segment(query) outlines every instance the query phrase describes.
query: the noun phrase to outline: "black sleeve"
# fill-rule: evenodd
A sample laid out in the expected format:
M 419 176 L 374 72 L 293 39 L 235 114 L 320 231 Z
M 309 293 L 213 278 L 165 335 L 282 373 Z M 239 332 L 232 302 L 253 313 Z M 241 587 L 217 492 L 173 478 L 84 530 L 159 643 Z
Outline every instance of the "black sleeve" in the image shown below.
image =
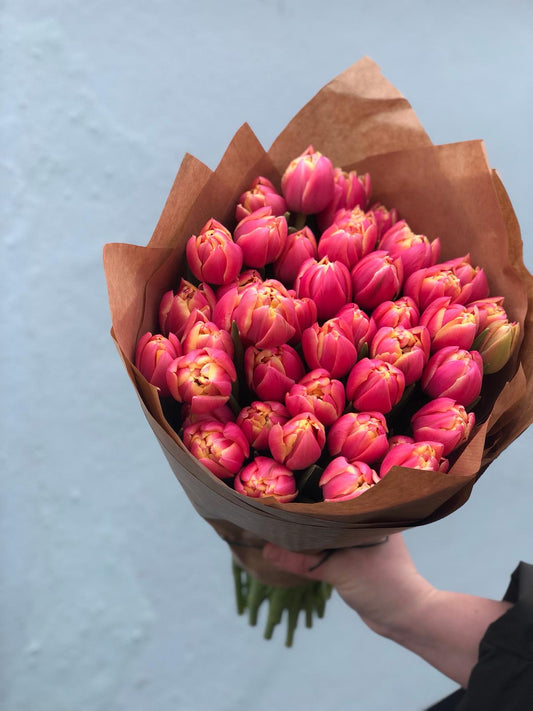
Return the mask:
M 515 603 L 510 609 L 489 626 L 480 644 L 478 662 L 472 671 L 466 690 L 459 690 L 436 705 L 431 707 L 431 711 L 453 710 L 458 711 L 533 711 L 533 565 L 521 562 L 512 575 L 504 600 Z

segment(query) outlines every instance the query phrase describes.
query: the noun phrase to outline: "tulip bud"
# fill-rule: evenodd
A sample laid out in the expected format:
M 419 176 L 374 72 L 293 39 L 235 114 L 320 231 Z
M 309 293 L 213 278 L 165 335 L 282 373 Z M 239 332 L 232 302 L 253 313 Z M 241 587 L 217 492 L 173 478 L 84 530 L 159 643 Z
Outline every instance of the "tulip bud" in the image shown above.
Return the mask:
M 294 304 L 286 288 L 278 280 L 268 279 L 259 286 L 251 285 L 245 288 L 241 293 L 239 301 L 233 312 L 232 319 L 236 322 L 241 339 L 245 345 L 255 345 L 259 348 L 271 348 L 289 342 L 296 332 L 297 322 Z
M 468 440 L 475 422 L 475 413 L 467 413 L 463 405 L 450 398 L 442 397 L 432 400 L 417 411 L 411 419 L 411 425 L 415 441 L 429 441 L 440 442 L 443 446 L 443 455 L 447 456 L 455 449 Z
M 195 312 L 200 312 L 210 319 L 216 300 L 215 294 L 207 284 L 203 283 L 197 287 L 184 279 L 181 279 L 180 287 L 176 293 L 170 290 L 163 295 L 159 308 L 159 320 L 162 333 L 167 335 L 171 332 L 181 338 L 186 326 L 191 324 L 190 318 L 193 314 L 193 322 Z
M 421 384 L 423 391 L 432 398 L 447 397 L 452 398 L 466 407 L 472 403 L 479 396 L 482 384 L 483 362 L 480 354 L 476 351 L 470 351 L 453 346 L 449 346 L 437 351 L 429 360 L 422 375 Z
M 430 350 L 430 338 L 427 329 L 423 326 L 418 326 L 408 329 L 399 326 L 395 328 L 385 327 L 379 329 L 373 339 L 370 348 L 370 358 L 380 359 L 388 362 L 400 369 L 404 373 L 406 387 L 419 379 L 429 358 Z
M 285 398 L 285 403 L 291 416 L 295 416 L 304 412 L 312 412 L 323 425 L 328 426 L 334 423 L 342 414 L 345 404 L 345 393 L 343 384 L 338 380 L 331 378 L 327 370 L 319 368 L 305 374 L 302 379 L 291 387 Z
M 270 430 L 274 424 L 283 424 L 289 420 L 291 416 L 288 409 L 281 403 L 276 401 L 254 401 L 250 405 L 243 408 L 237 416 L 236 422 L 242 430 L 248 441 L 253 448 L 257 450 L 266 450 L 268 447 L 268 437 Z
M 317 308 L 315 302 L 308 297 L 298 298 L 295 296 L 291 296 L 294 305 L 296 316 L 296 331 L 289 343 L 292 345 L 298 345 L 301 341 L 302 335 L 304 330 L 312 326 L 317 320 Z
M 170 395 L 166 380 L 166 371 L 168 367 L 174 359 L 181 355 L 181 346 L 178 338 L 173 333 L 169 333 L 167 338 L 158 334 L 154 335 L 150 332 L 146 332 L 139 340 L 136 347 L 135 356 L 135 366 L 148 381 L 151 384 L 157 388 L 160 395 L 164 397 Z
M 262 350 L 255 347 L 250 347 L 245 350 L 244 357 L 244 367 L 246 380 L 249 388 L 255 392 L 261 400 L 275 400 L 284 403 L 285 396 L 292 386 L 304 376 L 304 366 L 297 352 L 290 346 L 284 345 Z
M 231 330 L 233 319 L 233 314 L 240 301 L 242 294 L 248 287 L 257 289 L 263 284 L 263 280 L 258 272 L 254 269 L 250 269 L 242 272 L 234 282 L 226 286 L 220 287 L 217 291 L 217 301 L 213 309 L 212 320 L 219 328 L 229 331 Z
M 507 314 L 503 306 L 504 297 L 498 296 L 477 300 L 469 303 L 467 309 L 476 313 L 477 315 L 478 326 L 476 335 L 480 334 L 490 325 L 496 321 L 501 322 L 508 322 Z
M 182 340 L 182 351 L 184 355 L 190 351 L 204 348 L 219 349 L 225 351 L 233 359 L 234 347 L 231 336 L 228 331 L 219 328 L 215 323 L 208 321 L 196 321 L 184 334 Z
M 348 462 L 344 456 L 334 458 L 324 471 L 318 483 L 322 488 L 324 501 L 332 501 L 336 502 L 349 500 L 357 497 L 379 482 L 380 478 L 375 470 L 371 469 L 366 462 L 358 461 Z
M 394 327 L 401 326 L 405 328 L 411 328 L 419 324 L 419 311 L 413 299 L 407 296 L 403 296 L 395 301 L 384 301 L 375 308 L 372 313 L 372 319 L 377 329 L 381 328 L 385 326 Z
M 389 450 L 396 446 L 400 444 L 407 444 L 405 443 L 413 444 L 415 440 L 413 438 L 406 435 L 395 435 L 388 438 L 388 448 Z
M 281 503 L 286 503 L 295 499 L 298 493 L 294 477 L 291 471 L 286 467 L 270 458 L 257 456 L 254 461 L 242 469 L 236 476 L 234 482 L 234 488 L 238 493 L 255 498 L 262 498 L 272 496 Z
M 473 301 L 487 298 L 489 295 L 489 290 L 486 276 L 482 268 L 472 266 L 469 253 L 463 257 L 457 258 L 441 263 L 440 268 L 449 269 L 456 275 L 460 282 L 461 286 L 461 292 L 457 300 L 464 304 L 467 304 Z
M 332 378 L 340 378 L 347 374 L 357 360 L 358 354 L 353 341 L 353 333 L 348 322 L 339 318 L 326 320 L 322 326 L 316 323 L 302 333 L 302 348 L 305 360 L 310 369 L 322 368 L 326 370 Z
M 340 261 L 350 270 L 365 256 L 373 251 L 377 238 L 377 228 L 373 218 L 360 211 L 359 216 L 346 221 L 339 225 L 335 222 L 323 232 L 318 245 L 318 258 L 326 257 L 332 261 Z
M 291 471 L 305 469 L 317 461 L 320 457 L 326 441 L 325 429 L 323 424 L 310 412 L 305 412 L 293 417 L 284 424 L 274 424 L 269 433 L 268 442 L 271 453 L 274 459 L 288 467 Z
M 243 253 L 240 247 L 233 240 L 230 233 L 221 223 L 214 219 L 210 219 L 202 229 L 198 236 L 191 236 L 186 245 L 186 255 L 188 264 L 195 277 L 200 281 L 204 281 L 213 284 L 227 284 L 233 281 L 241 270 L 243 262 Z
M 272 182 L 263 176 L 260 176 L 253 180 L 250 189 L 242 194 L 239 198 L 236 208 L 235 217 L 238 222 L 248 215 L 263 207 L 271 207 L 273 215 L 279 216 L 283 215 L 287 212 L 287 208 L 285 200 L 277 191 Z
M 355 206 L 365 210 L 366 208 L 371 191 L 371 179 L 368 173 L 361 176 L 357 175 L 356 171 L 352 171 L 348 173 L 339 168 L 334 168 L 334 181 L 335 185 L 333 198 L 326 208 L 317 215 L 317 222 L 321 231 L 325 230 L 333 223 L 335 215 L 340 209 L 352 210 Z
M 353 413 L 349 412 L 339 418 L 332 426 L 327 436 L 328 450 L 332 457 L 341 455 L 349 461 L 357 460 L 371 464 L 379 460 L 388 450 L 387 434 L 388 430 L 386 420 L 383 414 L 379 412 L 365 412 Z
M 386 251 L 378 250 L 371 253 L 364 257 L 356 264 L 351 273 L 353 289 L 353 300 L 362 308 L 370 311 L 383 301 L 395 299 L 400 290 L 403 278 L 401 259 L 391 257 Z
M 459 303 L 452 303 L 450 297 L 443 296 L 437 299 L 426 308 L 420 317 L 420 325 L 427 327 L 431 340 L 431 348 L 433 352 L 447 346 L 457 346 L 467 350 L 472 346 L 477 330 L 477 312 L 475 308 L 467 308 Z
M 431 471 L 439 471 L 446 473 L 449 466 L 449 462 L 443 458 L 443 446 L 440 442 L 425 441 L 422 441 L 411 444 L 398 444 L 390 449 L 383 459 L 380 469 L 380 476 L 383 478 L 393 466 L 398 466 Z
M 259 271 L 255 269 L 247 269 L 240 272 L 232 283 L 218 287 L 216 294 L 217 303 L 230 291 L 232 291 L 236 288 L 239 293 L 247 286 L 251 284 L 259 285 L 264 281 Z
M 492 374 L 497 372 L 502 369 L 509 360 L 514 350 L 520 334 L 520 325 L 516 322 L 512 323 L 499 321 L 495 321 L 486 327 L 485 331 L 481 333 L 475 341 L 474 346 L 480 354 L 483 361 L 483 370 L 484 374 Z
M 405 281 L 403 289 L 404 295 L 412 298 L 421 312 L 425 310 L 430 304 L 440 297 L 447 296 L 454 302 L 460 299 L 462 287 L 459 279 L 451 269 L 444 269 L 438 264 L 433 266 L 418 270 L 412 273 Z
M 407 279 L 414 271 L 436 264 L 440 253 L 440 242 L 438 238 L 430 242 L 426 236 L 415 234 L 403 219 L 396 223 L 384 233 L 379 242 L 378 248 L 389 252 L 390 256 L 400 258 L 402 263 L 404 278 Z
M 303 262 L 310 258 L 314 259 L 317 255 L 317 245 L 315 237 L 313 233 L 309 227 L 305 226 L 302 229 L 294 232 L 289 232 L 285 241 L 285 245 L 280 255 L 274 264 L 274 274 L 276 278 L 285 284 L 292 286 L 300 268 Z
M 364 358 L 355 364 L 350 373 L 346 385 L 346 392 L 347 400 L 353 404 L 354 409 L 359 411 L 388 413 L 400 400 L 405 390 L 405 378 L 401 370 L 383 360 Z
M 365 345 L 369 346 L 376 332 L 376 328 L 372 319 L 354 303 L 349 303 L 341 308 L 333 322 L 342 321 L 350 328 L 352 342 L 359 356 L 361 352 Z
M 316 303 L 319 320 L 325 320 L 335 315 L 341 307 L 351 300 L 352 287 L 349 270 L 342 262 L 332 261 L 325 257 L 319 261 L 308 259 L 302 265 L 295 280 L 294 288 L 298 297 L 309 297 Z
M 202 420 L 184 428 L 183 435 L 183 441 L 185 446 L 195 458 L 217 477 L 223 479 L 233 477 L 241 468 L 245 459 L 249 456 L 249 443 L 238 425 L 233 422 L 223 423 L 217 420 Z
M 181 409 L 181 414 L 183 419 L 182 426 L 184 428 L 201 421 L 208 420 L 217 420 L 224 424 L 228 422 L 234 422 L 235 418 L 234 413 L 228 405 L 224 405 L 218 408 L 202 413 L 192 413 L 188 404 L 184 403 Z
M 290 211 L 306 214 L 314 214 L 322 211 L 332 200 L 334 196 L 334 169 L 330 160 L 309 146 L 303 154 L 291 161 L 282 177 L 281 188 Z
M 166 371 L 167 384 L 171 394 L 177 401 L 186 403 L 190 405 L 190 412 L 195 414 L 214 410 L 227 403 L 230 397 L 233 383 L 237 378 L 235 367 L 229 355 L 223 351 L 209 348 L 197 349 L 175 359 Z
M 378 239 L 398 221 L 398 213 L 396 208 L 388 209 L 380 203 L 375 203 L 369 207 L 368 213 L 372 213 L 377 226 Z
M 245 265 L 260 268 L 278 259 L 284 248 L 288 229 L 287 222 L 284 216 L 273 215 L 271 207 L 263 207 L 243 218 L 238 224 L 234 232 L 235 243 L 242 249 Z

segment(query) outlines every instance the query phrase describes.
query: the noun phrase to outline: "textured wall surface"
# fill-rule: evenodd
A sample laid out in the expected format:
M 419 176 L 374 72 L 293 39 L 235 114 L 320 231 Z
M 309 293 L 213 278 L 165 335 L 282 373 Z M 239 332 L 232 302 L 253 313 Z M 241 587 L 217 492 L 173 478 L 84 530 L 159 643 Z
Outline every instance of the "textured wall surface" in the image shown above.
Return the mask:
M 2 479 L 0 625 L 0 708 L 10 711 L 264 711 L 273 708 L 311 711 L 336 707 L 374 711 L 419 709 L 455 686 L 412 654 L 373 634 L 334 596 L 325 619 L 311 631 L 299 630 L 293 650 L 285 650 L 280 633 L 269 643 L 235 614 L 228 550 L 185 499 L 146 423 L 112 343 L 101 253 L 105 241 L 147 243 L 182 157 L 187 150 L 214 169 L 238 125 L 247 120 L 267 147 L 290 118 L 321 86 L 366 53 L 379 63 L 385 75 L 407 96 L 436 144 L 483 137 L 491 164 L 499 170 L 523 227 L 526 265 L 533 269 L 533 219 L 531 214 L 533 7 L 527 0 L 430 3 L 420 1 L 365 3 L 315 0 L 155 1 L 149 3 L 69 0 L 6 0 L 1 4 L 2 266 Z M 482 476 L 469 502 L 449 519 L 405 535 L 420 571 L 438 586 L 499 598 L 518 559 L 533 561 L 531 432 L 527 432 Z

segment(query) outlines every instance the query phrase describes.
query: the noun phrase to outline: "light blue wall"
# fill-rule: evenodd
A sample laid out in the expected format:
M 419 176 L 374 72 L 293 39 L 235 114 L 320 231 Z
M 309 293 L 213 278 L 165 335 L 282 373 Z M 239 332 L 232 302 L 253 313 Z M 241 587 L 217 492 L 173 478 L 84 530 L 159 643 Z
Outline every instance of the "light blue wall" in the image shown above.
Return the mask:
M 147 243 L 185 150 L 214 168 L 235 130 L 247 120 L 267 147 L 297 110 L 325 83 L 366 53 L 379 63 L 385 75 L 408 97 L 433 140 L 439 144 L 483 137 L 491 163 L 503 177 L 523 228 L 526 264 L 533 270 L 533 220 L 531 212 L 533 7 L 527 0 L 460 2 L 340 2 L 336 0 L 218 1 L 3 0 L 1 12 L 3 61 L 1 75 L 2 127 L 2 454 L 0 706 L 7 711 L 234 711 L 357 709 L 362 711 L 417 710 L 454 686 L 411 654 L 374 635 L 335 597 L 325 619 L 311 632 L 299 629 L 294 649 L 285 651 L 279 634 L 269 643 L 234 613 L 229 551 L 185 499 L 148 427 L 112 343 L 100 251 L 106 241 Z M 531 432 L 526 433 L 483 475 L 466 507 L 439 523 L 406 535 L 419 569 L 438 586 L 499 598 L 518 559 L 533 561 Z

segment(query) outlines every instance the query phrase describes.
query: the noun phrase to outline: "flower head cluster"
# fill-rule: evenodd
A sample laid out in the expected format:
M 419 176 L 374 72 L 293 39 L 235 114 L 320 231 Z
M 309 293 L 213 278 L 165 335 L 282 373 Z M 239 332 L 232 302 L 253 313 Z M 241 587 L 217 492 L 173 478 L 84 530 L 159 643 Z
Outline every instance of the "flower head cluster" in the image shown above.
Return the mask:
M 440 263 L 440 240 L 416 233 L 394 208 L 371 201 L 371 177 L 335 168 L 329 159 L 311 147 L 291 161 L 278 184 L 260 175 L 238 199 L 233 230 L 212 217 L 187 243 L 185 256 L 192 276 L 162 296 L 159 309 L 160 333 L 147 332 L 137 341 L 135 368 L 165 397 L 180 402 L 183 443 L 210 472 L 247 497 L 273 497 L 282 502 L 293 501 L 309 467 L 316 467 L 323 500 L 337 502 L 356 498 L 376 485 L 395 466 L 446 473 L 450 456 L 469 440 L 475 424 L 473 409 L 482 392 L 483 377 L 503 369 L 513 352 L 519 336 L 519 325 L 509 320 L 501 297 L 490 297 L 485 273 L 466 255 Z

